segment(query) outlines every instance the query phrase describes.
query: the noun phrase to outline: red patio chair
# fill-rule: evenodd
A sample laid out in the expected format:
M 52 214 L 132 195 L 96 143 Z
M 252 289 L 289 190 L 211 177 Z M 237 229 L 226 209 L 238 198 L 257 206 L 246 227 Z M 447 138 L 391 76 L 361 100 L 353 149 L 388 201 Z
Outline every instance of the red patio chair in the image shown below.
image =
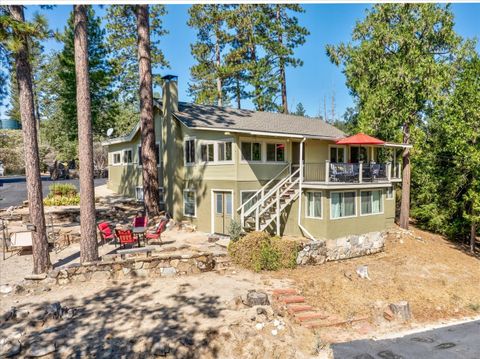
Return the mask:
M 133 227 L 147 227 L 148 221 L 147 217 L 145 216 L 136 216 L 138 217 L 134 217 L 133 222 Z
M 125 246 L 127 244 L 133 244 L 138 242 L 137 238 L 134 236 L 132 230 L 128 229 L 129 230 L 124 230 L 116 229 L 115 232 L 116 236 L 118 239 L 121 246 Z
M 110 227 L 109 223 L 107 222 L 102 222 L 97 225 L 100 235 L 100 236 L 104 245 L 108 240 L 116 239 L 115 238 L 115 236 Z
M 168 220 L 162 220 L 155 231 L 156 232 L 149 232 L 145 233 L 145 238 L 148 240 L 152 239 L 159 240 L 160 240 L 161 243 L 161 234 L 164 230 L 165 231 Z

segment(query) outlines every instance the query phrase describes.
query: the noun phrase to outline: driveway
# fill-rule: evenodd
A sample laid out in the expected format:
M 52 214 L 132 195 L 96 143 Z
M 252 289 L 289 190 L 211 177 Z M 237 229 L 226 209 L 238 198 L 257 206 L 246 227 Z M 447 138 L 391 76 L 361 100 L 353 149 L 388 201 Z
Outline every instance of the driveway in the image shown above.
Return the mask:
M 15 181 L 8 180 L 5 178 L 0 178 L 0 180 L 4 183 L 2 187 L 0 187 L 0 209 L 4 209 L 12 206 L 16 206 L 21 205 L 23 201 L 27 200 L 27 195 L 26 188 L 25 177 L 15 177 Z M 79 190 L 79 180 L 77 179 L 53 181 L 43 177 L 42 186 L 42 190 L 44 198 L 49 194 L 49 186 L 55 183 L 58 184 L 62 184 L 67 183 L 75 185 Z M 94 179 L 94 185 L 97 186 L 102 185 L 106 183 L 107 179 L 103 178 L 101 179 Z
M 381 340 L 361 340 L 338 344 L 332 346 L 335 359 L 408 359 L 412 358 L 433 359 L 471 359 L 480 357 L 480 320 L 469 322 L 413 334 L 398 338 Z

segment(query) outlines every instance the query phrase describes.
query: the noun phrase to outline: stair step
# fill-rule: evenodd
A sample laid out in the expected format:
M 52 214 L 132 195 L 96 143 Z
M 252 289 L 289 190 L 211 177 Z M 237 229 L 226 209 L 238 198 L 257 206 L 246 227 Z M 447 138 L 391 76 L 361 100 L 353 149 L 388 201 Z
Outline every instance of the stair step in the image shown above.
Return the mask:
M 305 300 L 303 296 L 290 296 L 286 297 L 283 297 L 279 300 L 286 304 L 295 303 L 303 303 Z
M 313 313 L 305 313 L 307 314 L 302 313 L 298 315 L 295 316 L 296 320 L 300 321 L 301 322 L 306 322 L 321 319 L 325 319 L 329 316 L 323 313 L 317 313 L 311 312 Z
M 274 297 L 278 297 L 282 295 L 294 295 L 298 294 L 296 289 L 290 288 L 286 288 L 282 289 L 274 289 L 272 293 Z
M 303 312 L 310 311 L 315 308 L 309 305 L 291 305 L 293 306 L 289 306 L 287 310 L 291 314 L 299 313 Z

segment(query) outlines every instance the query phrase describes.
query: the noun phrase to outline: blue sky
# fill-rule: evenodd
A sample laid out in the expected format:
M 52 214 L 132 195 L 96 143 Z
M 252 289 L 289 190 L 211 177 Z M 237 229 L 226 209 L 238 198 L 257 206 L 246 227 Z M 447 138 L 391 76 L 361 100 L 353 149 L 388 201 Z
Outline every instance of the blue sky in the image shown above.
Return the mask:
M 352 106 L 352 99 L 345 84 L 345 78 L 339 68 L 331 64 L 325 53 L 325 45 L 349 41 L 356 21 L 364 18 L 368 4 L 309 4 L 304 6 L 306 12 L 299 15 L 300 23 L 309 29 L 310 33 L 305 44 L 296 50 L 296 56 L 304 61 L 303 67 L 287 69 L 287 86 L 289 107 L 293 109 L 298 102 L 302 102 L 309 116 L 323 115 L 323 100 L 327 96 L 327 107 L 330 108 L 330 97 L 335 93 L 336 113 L 342 115 L 347 107 Z M 190 44 L 195 41 L 195 31 L 186 25 L 189 5 L 167 5 L 168 14 L 164 18 L 164 27 L 170 31 L 162 40 L 162 49 L 171 66 L 170 68 L 157 71 L 163 75 L 169 73 L 179 76 L 179 90 L 180 100 L 189 101 L 187 90 L 189 78 L 189 69 L 193 63 L 193 59 L 190 54 Z M 465 38 L 480 38 L 480 27 L 477 22 L 480 17 L 480 4 L 453 4 L 452 9 L 455 15 L 455 28 L 458 33 Z M 27 6 L 26 15 L 28 19 L 36 10 L 47 16 L 51 28 L 55 30 L 63 30 L 73 6 L 58 6 L 50 10 L 45 10 L 35 6 Z M 61 44 L 51 40 L 44 44 L 47 50 L 61 48 Z M 105 14 L 105 9 L 95 5 L 97 15 Z M 243 101 L 242 106 L 246 108 L 252 108 L 251 102 Z M 1 109 L 1 114 L 3 119 L 5 109 Z M 477 43 L 477 51 L 480 52 L 480 44 Z

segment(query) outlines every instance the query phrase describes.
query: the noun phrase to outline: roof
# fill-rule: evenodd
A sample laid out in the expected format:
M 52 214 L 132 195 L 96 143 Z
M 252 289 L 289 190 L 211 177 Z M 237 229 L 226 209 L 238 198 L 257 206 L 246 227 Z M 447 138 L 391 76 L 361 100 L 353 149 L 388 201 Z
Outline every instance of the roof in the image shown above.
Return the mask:
M 358 133 L 358 134 L 341 139 L 335 142 L 337 144 L 347 145 L 345 144 L 353 145 L 384 145 L 385 141 L 378 139 L 368 135 L 362 133 Z
M 293 115 L 289 115 L 277 113 L 246 110 L 179 102 L 179 110 L 173 114 L 179 121 L 189 128 L 227 131 L 269 135 L 275 136 L 296 137 L 331 139 L 333 140 L 345 137 L 345 134 L 340 130 L 322 120 Z

